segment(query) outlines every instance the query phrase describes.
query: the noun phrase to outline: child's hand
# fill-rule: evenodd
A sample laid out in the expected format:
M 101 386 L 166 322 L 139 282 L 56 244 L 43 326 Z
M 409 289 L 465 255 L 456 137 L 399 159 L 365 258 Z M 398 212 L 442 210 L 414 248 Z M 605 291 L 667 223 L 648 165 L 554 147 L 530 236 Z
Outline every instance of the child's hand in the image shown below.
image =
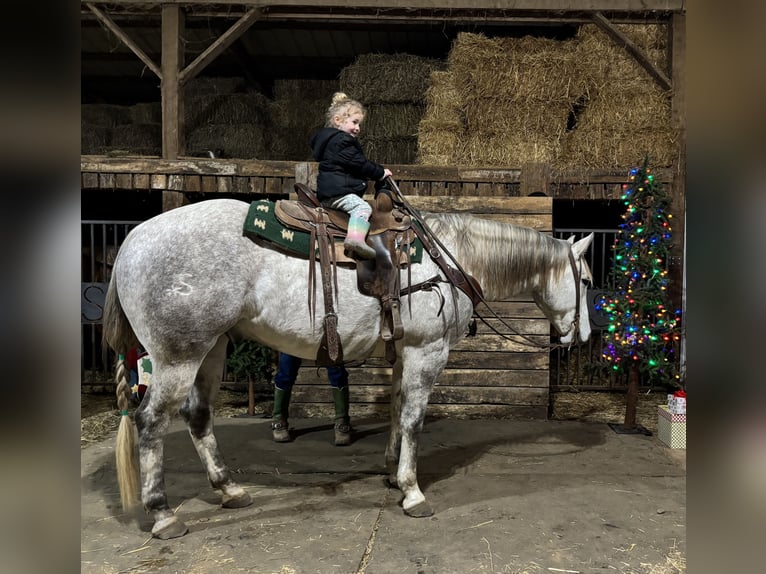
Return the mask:
M 384 168 L 384 174 L 382 178 L 380 179 L 382 180 L 388 177 L 392 177 L 392 173 L 390 169 L 386 168 Z

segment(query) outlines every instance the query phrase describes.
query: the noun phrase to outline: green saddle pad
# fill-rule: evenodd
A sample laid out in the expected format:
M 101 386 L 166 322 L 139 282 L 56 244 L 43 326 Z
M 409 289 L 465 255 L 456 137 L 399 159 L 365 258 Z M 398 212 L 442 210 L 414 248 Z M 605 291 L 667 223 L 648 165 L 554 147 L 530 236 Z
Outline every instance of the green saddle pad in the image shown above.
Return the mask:
M 285 226 L 277 218 L 274 211 L 275 203 L 268 200 L 259 200 L 251 203 L 243 228 L 243 234 L 249 238 L 262 240 L 289 254 L 304 258 L 309 258 L 310 240 L 310 233 L 293 229 Z M 420 263 L 422 259 L 423 248 L 420 239 L 416 238 L 410 247 L 410 263 Z

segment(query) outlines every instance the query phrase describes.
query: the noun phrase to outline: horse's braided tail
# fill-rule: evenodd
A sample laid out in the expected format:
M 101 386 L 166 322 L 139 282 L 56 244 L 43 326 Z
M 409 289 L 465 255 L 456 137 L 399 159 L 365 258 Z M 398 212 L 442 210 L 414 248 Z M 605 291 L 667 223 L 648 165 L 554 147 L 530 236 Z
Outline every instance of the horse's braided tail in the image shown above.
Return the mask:
M 128 349 L 137 344 L 137 340 L 121 306 L 114 280 L 109 283 L 104 310 L 104 339 L 118 354 L 115 377 L 117 405 L 122 414 L 118 430 L 115 450 L 117 476 L 123 510 L 129 511 L 138 504 L 139 488 L 139 476 L 135 440 L 135 425 L 129 414 L 130 391 L 128 370 L 125 363 L 125 355 Z

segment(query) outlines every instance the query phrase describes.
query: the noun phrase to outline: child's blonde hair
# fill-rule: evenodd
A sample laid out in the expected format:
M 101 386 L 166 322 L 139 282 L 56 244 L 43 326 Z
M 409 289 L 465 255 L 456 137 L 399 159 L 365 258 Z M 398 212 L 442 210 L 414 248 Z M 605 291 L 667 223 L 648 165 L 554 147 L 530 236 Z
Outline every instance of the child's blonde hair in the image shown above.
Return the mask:
M 342 92 L 337 92 L 332 96 L 332 101 L 326 113 L 326 123 L 325 127 L 337 127 L 334 118 L 337 116 L 344 119 L 357 111 L 364 116 L 366 113 L 364 106 L 359 102 L 351 98 Z

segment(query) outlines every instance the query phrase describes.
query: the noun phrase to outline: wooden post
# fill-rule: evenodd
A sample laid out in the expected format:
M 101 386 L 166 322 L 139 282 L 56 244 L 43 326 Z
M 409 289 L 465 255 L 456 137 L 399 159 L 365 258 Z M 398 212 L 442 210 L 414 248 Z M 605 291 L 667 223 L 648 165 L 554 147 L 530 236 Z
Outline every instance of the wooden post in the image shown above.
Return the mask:
M 627 430 L 632 429 L 636 427 L 636 414 L 638 402 L 639 376 L 639 370 L 637 362 L 634 360 L 628 374 L 628 385 L 626 395 L 626 409 L 623 427 Z
M 532 194 L 549 196 L 549 189 L 550 169 L 548 164 L 536 162 L 525 163 L 522 167 L 520 186 L 520 196 L 528 196 Z
M 672 107 L 672 124 L 678 136 L 678 153 L 673 182 L 671 209 L 673 216 L 672 223 L 673 245 L 670 252 L 668 273 L 669 277 L 668 296 L 676 308 L 682 308 L 685 231 L 686 189 L 686 80 L 685 75 L 686 47 L 686 37 L 685 14 L 677 13 L 672 16 L 670 30 L 671 61 L 673 88 L 671 103 Z
M 183 98 L 183 92 L 179 84 L 179 73 L 183 65 L 184 53 L 184 48 L 181 40 L 185 25 L 185 18 L 182 10 L 177 4 L 162 4 L 162 52 L 161 63 L 162 79 L 161 83 L 163 132 L 162 141 L 162 149 L 163 159 L 174 160 L 184 153 Z

